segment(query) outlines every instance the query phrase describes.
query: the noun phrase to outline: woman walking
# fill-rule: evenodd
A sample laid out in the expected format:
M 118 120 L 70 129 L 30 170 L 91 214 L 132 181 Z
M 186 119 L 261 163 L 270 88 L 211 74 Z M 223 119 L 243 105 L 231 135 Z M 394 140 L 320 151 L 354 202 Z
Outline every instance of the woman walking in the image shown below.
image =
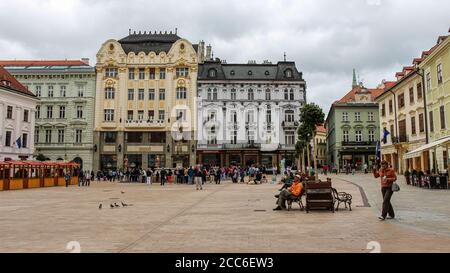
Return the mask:
M 375 178 L 381 177 L 381 189 L 383 198 L 382 213 L 379 219 L 383 221 L 389 215 L 389 219 L 395 218 L 395 214 L 391 203 L 391 199 L 393 194 L 392 185 L 397 179 L 395 172 L 391 167 L 390 169 L 387 161 L 383 160 L 381 163 L 381 169 L 376 170 L 374 166 L 373 173 Z

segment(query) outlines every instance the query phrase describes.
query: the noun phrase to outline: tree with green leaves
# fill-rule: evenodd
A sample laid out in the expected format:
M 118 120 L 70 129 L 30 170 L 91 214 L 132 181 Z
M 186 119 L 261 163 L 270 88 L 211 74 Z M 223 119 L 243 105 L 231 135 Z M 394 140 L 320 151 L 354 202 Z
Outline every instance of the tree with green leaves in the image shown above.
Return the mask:
M 315 138 L 317 126 L 323 124 L 325 119 L 325 115 L 322 109 L 317 104 L 311 103 L 303 106 L 300 113 L 300 125 L 297 131 L 298 135 L 298 139 L 296 145 L 296 150 L 297 154 L 304 154 L 305 150 L 307 154 L 308 167 L 310 167 L 310 142 Z M 315 153 L 313 158 L 316 180 L 318 180 L 317 163 Z M 311 168 L 309 168 L 309 175 L 311 175 Z M 314 151 L 316 154 L 316 149 Z
M 43 162 L 41 161 L 46 161 L 47 159 L 48 158 L 41 153 L 40 153 L 36 156 L 36 160 L 40 161 Z

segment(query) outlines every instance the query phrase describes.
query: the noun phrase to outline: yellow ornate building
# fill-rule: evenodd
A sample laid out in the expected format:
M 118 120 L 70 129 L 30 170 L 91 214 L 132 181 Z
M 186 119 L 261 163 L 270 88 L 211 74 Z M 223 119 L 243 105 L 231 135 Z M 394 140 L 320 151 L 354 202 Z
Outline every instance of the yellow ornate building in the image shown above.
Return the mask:
M 204 51 L 204 44 L 192 45 L 188 40 L 180 38 L 176 33 L 164 33 L 130 32 L 128 36 L 120 40 L 110 39 L 103 44 L 97 54 L 97 73 L 94 148 L 94 170 L 110 170 L 132 168 L 151 168 L 187 166 L 195 164 L 195 156 L 196 112 L 194 108 L 196 96 L 196 88 L 198 61 L 203 59 Z

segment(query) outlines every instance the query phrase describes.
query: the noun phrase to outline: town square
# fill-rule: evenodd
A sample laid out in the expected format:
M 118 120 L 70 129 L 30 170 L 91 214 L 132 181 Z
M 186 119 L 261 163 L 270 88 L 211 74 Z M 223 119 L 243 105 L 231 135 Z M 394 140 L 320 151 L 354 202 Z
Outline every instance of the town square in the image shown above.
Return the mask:
M 450 27 L 448 20 L 449 3 L 426 4 L 422 1 L 383 0 L 311 1 L 197 1 L 183 3 L 177 0 L 142 2 L 68 0 L 62 1 L 19 1 L 0 1 L 0 27 L 0 53 L 0 253 L 406 253 L 450 253 Z M 182 258 L 177 267 L 207 267 L 207 260 L 192 261 Z M 35 18 L 36 25 L 24 25 L 22 18 Z M 427 12 L 435 14 L 432 18 L 422 17 Z

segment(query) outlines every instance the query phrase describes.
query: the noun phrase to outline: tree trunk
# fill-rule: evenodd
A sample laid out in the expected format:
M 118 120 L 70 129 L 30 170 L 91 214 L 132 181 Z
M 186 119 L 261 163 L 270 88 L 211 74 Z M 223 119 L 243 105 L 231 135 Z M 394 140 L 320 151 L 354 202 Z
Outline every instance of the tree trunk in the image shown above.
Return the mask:
M 318 174 L 319 176 L 318 172 L 317 163 L 317 154 L 316 143 L 317 142 L 313 141 L 313 146 L 314 152 L 313 157 L 315 158 L 313 158 L 315 174 L 315 180 L 318 181 L 319 181 Z M 313 139 L 315 140 L 315 135 L 314 133 Z
M 303 148 L 302 151 L 302 160 L 301 158 L 302 162 L 302 166 L 301 164 L 302 168 L 302 172 L 305 173 L 306 173 L 305 168 L 305 159 L 304 161 L 305 155 L 305 148 Z
M 310 160 L 310 146 L 308 142 L 307 147 L 307 160 L 308 172 L 308 176 L 311 176 Z

